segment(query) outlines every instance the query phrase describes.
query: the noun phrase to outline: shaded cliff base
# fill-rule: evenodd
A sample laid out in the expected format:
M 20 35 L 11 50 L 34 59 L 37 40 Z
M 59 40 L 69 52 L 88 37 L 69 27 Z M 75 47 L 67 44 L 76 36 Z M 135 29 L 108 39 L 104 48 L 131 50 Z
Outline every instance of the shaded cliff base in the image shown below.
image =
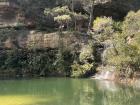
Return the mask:
M 60 37 L 59 32 L 55 32 L 51 33 L 34 30 L 22 29 L 11 29 L 7 28 L 5 29 L 0 29 L 1 34 L 0 53 L 0 60 L 1 58 L 0 65 L 0 78 L 15 78 L 19 77 L 23 78 L 30 77 L 47 77 L 51 76 L 58 77 L 71 77 L 72 74 L 71 67 L 72 64 L 75 58 L 80 56 L 79 55 L 80 51 L 82 48 L 86 43 L 85 39 L 89 38 L 83 35 L 79 32 L 72 32 L 64 31 Z

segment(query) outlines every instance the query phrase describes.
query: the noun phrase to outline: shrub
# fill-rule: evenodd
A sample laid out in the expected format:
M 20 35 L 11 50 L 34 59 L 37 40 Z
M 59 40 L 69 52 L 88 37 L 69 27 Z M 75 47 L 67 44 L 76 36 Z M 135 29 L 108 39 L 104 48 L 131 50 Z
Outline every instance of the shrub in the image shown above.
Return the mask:
M 70 76 L 75 77 L 83 77 L 91 74 L 89 73 L 93 71 L 94 71 L 94 55 L 93 57 L 94 52 L 93 48 L 92 43 L 88 43 L 90 44 L 83 46 L 83 48 L 81 50 L 79 57 L 79 61 L 74 61 L 73 65 L 71 65 L 72 71 L 72 75 Z
M 77 63 L 75 63 L 71 66 L 72 68 L 72 75 L 70 76 L 75 77 L 84 77 L 86 73 L 90 71 L 93 67 L 93 64 L 88 63 L 81 65 Z
M 80 62 L 84 62 L 85 63 L 89 61 L 87 60 L 92 60 L 93 61 L 94 60 L 93 53 L 93 47 L 89 45 L 85 45 L 81 50 L 81 52 L 79 56 L 79 58 Z

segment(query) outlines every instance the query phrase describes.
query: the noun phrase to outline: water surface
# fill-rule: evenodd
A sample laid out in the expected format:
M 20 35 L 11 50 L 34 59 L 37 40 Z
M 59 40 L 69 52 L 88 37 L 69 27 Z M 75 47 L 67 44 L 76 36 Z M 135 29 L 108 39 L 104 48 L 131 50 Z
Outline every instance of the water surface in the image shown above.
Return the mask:
M 115 84 L 114 82 L 104 81 L 100 81 L 88 79 L 80 79 L 54 78 L 49 78 L 45 79 L 41 79 L 21 80 L 1 80 L 0 83 L 0 105 L 140 105 L 140 89 L 132 87 L 130 87 L 122 85 Z

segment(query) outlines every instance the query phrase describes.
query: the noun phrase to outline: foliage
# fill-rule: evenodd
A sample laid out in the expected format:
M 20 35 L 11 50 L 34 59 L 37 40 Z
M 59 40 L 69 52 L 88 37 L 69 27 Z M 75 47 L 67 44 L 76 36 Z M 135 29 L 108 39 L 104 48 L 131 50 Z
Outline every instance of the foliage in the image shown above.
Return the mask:
M 73 62 L 73 56 L 70 51 L 66 50 L 54 49 L 13 49 L 9 50 L 0 50 L 0 69 L 4 71 L 7 70 L 10 74 L 10 70 L 16 71 L 17 76 L 18 74 L 22 76 L 29 76 L 27 75 L 34 76 L 70 76 L 71 74 L 71 66 Z
M 67 7 L 69 6 L 62 6 L 64 7 L 59 7 L 53 8 L 53 10 L 52 11 L 57 14 L 61 15 L 62 14 L 66 14 L 70 12 L 69 8 Z
M 3 65 L 5 65 L 5 61 L 7 57 L 5 56 L 7 56 L 5 52 L 3 51 L 1 52 L 0 53 L 0 68 L 3 68 Z
M 93 24 L 92 21 L 93 23 L 94 18 L 94 14 L 93 14 L 95 7 L 95 5 L 99 4 L 103 4 L 111 0 L 81 0 L 81 1 L 83 5 L 84 10 L 87 11 L 88 15 L 89 13 L 89 19 L 88 30 L 88 34 L 92 28 Z
M 16 30 L 12 28 L 11 29 L 5 28 L 7 29 L 0 29 L 0 44 L 2 44 L 2 42 L 6 41 L 7 38 L 8 40 L 9 36 L 12 40 L 13 39 L 17 36 L 17 31 Z
M 90 71 L 93 67 L 93 64 L 88 63 L 81 65 L 77 63 L 75 63 L 71 66 L 72 68 L 72 75 L 70 76 L 75 77 L 84 77 L 86 73 Z
M 105 28 L 109 26 L 112 26 L 113 24 L 113 22 L 111 18 L 109 17 L 97 17 L 95 21 L 93 23 L 94 27 L 93 25 L 93 29 L 96 31 L 100 31 Z
M 124 22 L 123 23 L 123 28 L 122 26 L 123 32 L 124 34 L 129 36 L 138 32 L 140 32 L 140 9 L 139 11 L 135 13 L 135 12 L 132 11 L 128 13 L 128 15 L 126 17 Z
M 108 55 L 108 62 L 109 64 L 117 66 L 119 71 L 123 72 L 124 73 L 126 77 L 131 77 L 134 72 L 139 70 L 140 68 L 140 36 L 139 30 L 140 26 L 139 22 L 140 20 L 139 16 L 140 12 L 138 11 L 137 13 L 131 12 L 126 17 L 124 23 L 123 21 L 122 33 L 119 33 L 115 34 L 113 39 L 114 41 L 114 45 L 115 45 L 113 49 L 114 49 L 113 52 L 108 51 L 111 52 Z M 116 53 L 113 53 L 115 52 L 116 50 Z
M 82 25 L 83 22 L 84 24 L 84 21 L 88 20 L 88 16 L 84 14 L 81 13 L 71 12 L 72 21 L 74 22 L 75 26 L 75 31 L 79 30 L 77 31 L 79 31 Z M 79 28 L 79 26 L 80 26 L 80 27 Z
M 45 8 L 44 13 L 45 15 L 49 15 L 50 14 L 54 16 L 57 15 L 69 14 L 70 10 L 69 10 L 68 6 L 63 6 L 61 7 L 59 6 L 52 9 L 48 8 Z
M 113 56 L 112 53 L 110 55 L 108 59 L 108 63 L 113 65 L 117 66 L 119 71 L 121 71 L 126 72 L 123 74 L 127 75 L 129 71 L 130 73 L 130 70 L 132 74 L 134 72 L 138 70 L 139 70 L 140 64 L 139 60 L 140 62 L 140 50 L 139 50 L 137 45 L 139 45 L 140 45 L 140 43 L 138 43 L 135 45 L 136 44 L 131 45 L 133 44 L 128 44 L 122 41 L 123 40 L 118 40 L 116 43 L 115 49 L 117 50 L 117 54 Z M 135 41 L 134 39 L 133 41 Z M 130 77 L 130 74 L 129 75 Z
M 68 15 L 60 15 L 62 16 L 58 15 L 60 16 L 54 17 L 54 21 L 56 21 L 61 24 L 62 23 L 67 23 L 71 21 L 71 17 Z
M 16 1 L 17 5 L 19 5 L 20 9 L 20 13 L 22 11 L 24 16 L 25 16 L 27 21 L 31 22 L 39 29 L 46 29 L 46 27 L 55 27 L 55 25 L 52 17 L 48 16 L 45 16 L 43 11 L 44 11 L 45 8 L 53 8 L 59 5 L 61 6 L 67 3 L 67 1 L 65 0 L 46 0 L 48 1 L 44 0 L 13 0 Z M 8 0 L 10 1 L 12 0 Z
M 75 12 L 73 13 L 72 14 L 75 20 L 76 18 L 77 22 L 79 20 L 83 20 L 88 19 L 88 16 L 86 14 L 76 13 Z
M 44 14 L 47 16 L 51 15 L 52 16 L 54 17 L 54 21 L 55 21 L 60 25 L 61 29 L 63 24 L 64 27 L 66 24 L 68 29 L 68 24 L 70 21 L 72 25 L 72 22 L 75 26 L 75 30 L 77 28 L 78 24 L 78 22 L 82 21 L 87 20 L 87 16 L 83 14 L 75 12 L 70 10 L 70 8 L 66 5 L 66 6 L 59 7 L 61 6 L 59 6 L 52 9 L 47 8 L 44 10 Z
M 74 61 L 73 65 L 71 66 L 72 68 L 72 77 L 83 77 L 91 74 L 89 73 L 93 71 L 94 71 L 94 59 L 93 52 L 94 54 L 93 49 L 93 47 L 90 43 L 89 45 L 85 45 L 81 50 L 81 52 L 79 56 L 79 63 L 78 61 Z
M 56 21 L 59 25 L 60 30 L 58 31 L 62 31 L 62 30 L 66 24 L 68 29 L 68 24 L 71 20 L 71 17 L 69 13 L 70 13 L 70 11 L 68 7 L 66 6 L 58 7 L 60 6 L 54 8 L 52 9 L 48 9 L 47 7 L 44 11 L 44 13 L 46 16 L 50 15 L 54 17 L 54 21 Z
M 98 38 L 101 42 L 102 41 L 109 39 L 111 36 L 112 38 L 112 36 L 114 32 L 114 26 L 113 28 L 114 20 L 113 22 L 112 18 L 108 17 L 97 17 L 95 21 L 93 23 L 93 29 L 95 32 L 95 36 L 96 34 Z
M 113 66 L 117 67 L 117 70 L 128 78 L 128 77 L 132 77 L 135 71 L 138 71 L 140 68 L 140 28 L 140 22 L 139 24 L 140 18 L 140 11 L 136 12 L 134 12 L 130 11 L 123 22 L 116 22 L 111 19 L 113 18 L 107 17 L 98 17 L 93 23 L 93 31 L 94 31 L 93 35 L 92 35 L 94 39 L 98 40 L 98 44 L 104 44 L 104 48 L 102 61 L 104 64 Z M 108 41 L 112 43 L 107 43 Z M 104 62 L 103 60 L 104 58 Z
M 89 58 L 90 60 L 94 60 L 93 53 L 93 47 L 91 45 L 88 45 L 84 46 L 81 50 L 81 54 L 80 52 L 79 58 L 80 62 L 88 62 Z

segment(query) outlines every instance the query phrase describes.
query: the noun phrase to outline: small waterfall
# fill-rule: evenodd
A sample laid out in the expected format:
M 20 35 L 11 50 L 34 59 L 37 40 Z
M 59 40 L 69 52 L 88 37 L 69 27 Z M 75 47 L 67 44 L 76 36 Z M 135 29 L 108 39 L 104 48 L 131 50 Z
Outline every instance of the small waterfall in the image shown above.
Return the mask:
M 95 79 L 105 79 L 106 80 L 110 78 L 110 76 L 111 78 L 113 73 L 109 71 L 102 71 L 101 73 L 95 76 Z
M 97 71 L 99 71 L 99 73 L 97 73 L 94 77 L 95 79 L 108 80 L 114 80 L 115 78 L 115 72 L 114 72 L 116 68 L 114 67 L 116 66 L 110 66 L 106 64 L 107 58 L 108 53 L 109 55 L 108 51 L 113 48 L 114 48 L 112 40 L 106 40 L 106 41 L 100 44 L 100 45 L 104 46 L 100 49 L 102 50 L 98 49 L 98 55 L 100 52 L 100 65 L 97 69 Z
M 95 79 L 104 80 L 114 80 L 115 78 L 115 72 L 114 71 L 115 67 L 109 66 L 103 67 L 105 66 L 102 66 L 98 69 L 100 69 L 100 72 L 94 76 Z
M 108 71 L 107 70 L 104 74 L 103 79 L 108 79 L 108 76 L 109 78 L 112 74 Z

